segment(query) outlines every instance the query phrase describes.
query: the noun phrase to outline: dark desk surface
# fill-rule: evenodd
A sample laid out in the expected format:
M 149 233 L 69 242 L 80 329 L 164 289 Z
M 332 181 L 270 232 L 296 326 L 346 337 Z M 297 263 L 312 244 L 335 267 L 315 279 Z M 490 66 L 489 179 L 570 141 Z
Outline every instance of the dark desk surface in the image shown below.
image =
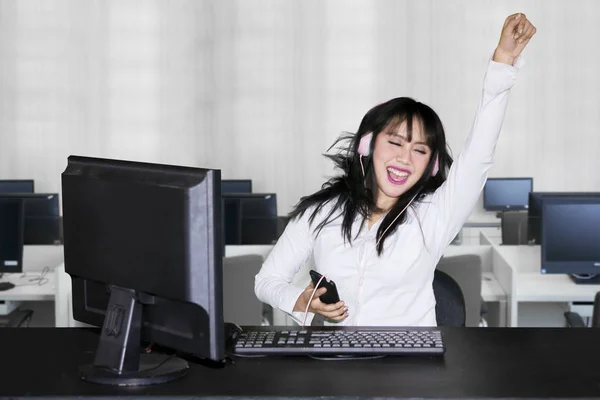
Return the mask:
M 229 398 L 233 397 L 260 398 L 313 398 L 317 397 L 356 398 L 564 398 L 600 397 L 600 329 L 451 328 L 442 330 L 447 349 L 444 358 L 392 357 L 376 360 L 344 361 L 320 361 L 305 357 L 241 359 L 223 369 L 213 369 L 193 363 L 186 378 L 163 385 L 138 388 L 111 388 L 80 381 L 77 374 L 78 365 L 91 362 L 97 341 L 96 332 L 84 329 L 0 328 L 0 396 L 9 397 L 41 396 L 46 397 L 97 397 L 122 396 L 130 398 L 140 396 L 200 398 Z

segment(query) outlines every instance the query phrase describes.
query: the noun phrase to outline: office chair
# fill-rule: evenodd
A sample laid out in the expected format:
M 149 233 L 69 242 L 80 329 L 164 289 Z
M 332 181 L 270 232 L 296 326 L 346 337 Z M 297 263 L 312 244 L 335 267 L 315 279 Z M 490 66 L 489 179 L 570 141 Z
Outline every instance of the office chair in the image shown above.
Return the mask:
M 277 238 L 279 238 L 283 233 L 289 221 L 289 217 L 287 216 L 278 216 L 277 219 Z
M 14 311 L 8 315 L 3 317 L 0 321 L 0 327 L 16 328 L 21 327 L 27 322 L 31 320 L 33 314 L 33 310 L 27 309 L 19 310 Z
M 528 244 L 528 215 L 527 211 L 507 211 L 501 213 L 502 245 L 524 245 Z
M 463 295 L 465 307 L 465 326 L 470 327 L 475 327 L 480 326 L 482 316 L 485 312 L 484 303 L 481 297 L 482 287 L 482 265 L 481 256 L 474 254 L 463 254 L 465 255 L 446 256 L 442 257 L 438 262 L 436 269 L 448 274 L 459 286 Z
M 457 282 L 445 272 L 436 269 L 434 274 L 433 289 L 436 300 L 436 318 L 438 326 L 453 326 L 464 327 L 466 320 L 466 311 L 463 293 Z
M 564 313 L 566 319 L 567 327 L 576 327 L 574 328 L 586 327 L 586 325 L 581 317 L 578 313 L 569 311 Z M 600 292 L 597 292 L 595 296 L 593 308 L 593 314 L 591 323 L 591 327 L 596 328 L 600 328 Z

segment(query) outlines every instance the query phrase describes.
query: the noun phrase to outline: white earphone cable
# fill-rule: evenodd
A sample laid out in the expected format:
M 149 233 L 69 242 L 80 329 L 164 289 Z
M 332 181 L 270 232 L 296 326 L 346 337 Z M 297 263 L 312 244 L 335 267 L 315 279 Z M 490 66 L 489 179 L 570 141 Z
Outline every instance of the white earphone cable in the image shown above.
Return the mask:
M 412 203 L 419 193 L 421 191 L 417 192 L 409 202 L 404 208 L 394 219 L 388 226 L 384 231 L 381 236 L 377 241 L 375 245 L 375 247 L 376 249 L 380 241 L 388 230 L 393 224 L 406 210 Z
M 365 176 L 364 167 L 362 161 L 362 156 L 363 158 L 362 154 L 360 157 L 359 155 L 359 160 L 361 165 L 361 169 L 363 173 L 363 177 L 366 178 Z
M 312 292 L 306 307 L 305 312 L 305 313 L 302 325 L 304 328 L 306 325 L 306 320 L 308 315 L 308 311 L 310 307 L 310 305 L 313 299 L 316 292 L 317 291 L 322 280 L 325 279 L 325 275 L 323 275 L 319 280 L 315 286 L 315 287 Z

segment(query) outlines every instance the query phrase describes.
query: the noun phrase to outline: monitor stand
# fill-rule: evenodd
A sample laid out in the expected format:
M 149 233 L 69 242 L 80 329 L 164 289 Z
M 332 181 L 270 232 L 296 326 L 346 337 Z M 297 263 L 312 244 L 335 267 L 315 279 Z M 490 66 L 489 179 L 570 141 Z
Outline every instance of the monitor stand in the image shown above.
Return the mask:
M 164 383 L 183 377 L 187 372 L 189 367 L 188 362 L 178 357 L 161 354 L 142 354 L 141 348 L 142 304 L 138 299 L 134 290 L 115 286 L 111 286 L 111 293 L 109 303 L 93 365 L 87 365 L 80 367 L 80 376 L 85 381 L 101 384 L 116 386 L 138 386 Z
M 590 274 L 588 277 L 582 274 L 580 275 L 569 275 L 572 280 L 577 284 L 600 284 L 600 274 Z

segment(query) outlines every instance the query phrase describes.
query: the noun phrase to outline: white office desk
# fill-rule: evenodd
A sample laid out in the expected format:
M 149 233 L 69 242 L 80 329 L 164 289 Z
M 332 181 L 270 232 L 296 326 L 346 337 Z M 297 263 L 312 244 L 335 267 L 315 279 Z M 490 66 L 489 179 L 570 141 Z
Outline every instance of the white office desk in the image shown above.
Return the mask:
M 492 255 L 494 268 L 498 271 L 502 271 L 503 278 L 499 279 L 498 272 L 496 275 L 505 291 L 507 300 L 507 326 L 515 327 L 520 326 L 544 326 L 553 327 L 564 326 L 565 321 L 563 313 L 570 309 L 572 302 L 593 302 L 596 293 L 600 291 L 600 285 L 582 284 L 575 284 L 570 277 L 565 274 L 541 274 L 541 247 L 537 245 L 502 245 L 498 239 L 489 237 L 482 233 L 481 238 L 482 243 L 490 244 L 493 248 Z
M 482 299 L 487 302 L 492 302 L 505 301 L 507 297 L 505 292 L 499 283 L 494 273 L 490 272 L 484 272 L 482 275 Z
M 501 227 L 501 220 L 496 216 L 497 212 L 477 212 L 479 213 L 474 213 L 470 215 L 467 221 L 464 225 L 464 227 L 477 227 L 481 228 L 486 227 Z
M 4 291 L 0 291 L 0 301 L 41 301 L 54 300 L 55 294 L 55 277 L 54 270 L 58 265 L 62 264 L 64 259 L 63 250 L 63 246 L 46 245 L 25 245 L 23 253 L 23 273 L 5 273 L 0 280 L 11 282 L 17 286 L 12 289 Z M 39 281 L 32 281 L 33 278 L 39 277 L 45 269 L 45 275 L 41 285 Z
M 48 320 L 51 325 L 54 316 L 40 315 L 40 313 L 47 314 L 47 303 L 41 303 L 55 300 L 56 292 L 56 282 L 54 270 L 58 265 L 62 264 L 64 259 L 63 245 L 25 245 L 23 251 L 23 273 L 6 273 L 0 278 L 0 282 L 8 281 L 12 283 L 16 286 L 10 290 L 0 291 L 0 302 L 4 302 L 1 308 L 3 312 L 10 310 L 21 302 L 37 302 L 28 304 L 26 307 L 34 309 L 33 323 L 35 324 L 37 320 Z M 45 271 L 44 279 L 40 282 L 39 280 L 31 280 L 42 275 L 42 271 Z
M 573 302 L 577 301 L 592 302 L 596 294 L 600 289 L 600 284 L 576 284 L 567 274 L 541 274 L 541 249 L 540 245 L 528 246 L 505 246 L 499 245 L 494 248 L 512 267 L 516 274 L 516 299 L 520 302 Z
M 55 297 L 56 286 L 55 283 L 55 275 L 53 271 L 49 271 L 45 276 L 41 282 L 31 280 L 40 276 L 40 272 L 21 274 L 23 273 L 5 274 L 0 278 L 0 282 L 10 282 L 14 284 L 15 288 L 4 291 L 0 291 L 0 301 L 53 301 Z
M 496 217 L 496 213 L 480 211 L 471 215 L 460 231 L 462 245 L 480 245 L 480 233 L 485 233 L 489 238 L 496 237 L 500 240 L 501 236 L 501 220 Z

